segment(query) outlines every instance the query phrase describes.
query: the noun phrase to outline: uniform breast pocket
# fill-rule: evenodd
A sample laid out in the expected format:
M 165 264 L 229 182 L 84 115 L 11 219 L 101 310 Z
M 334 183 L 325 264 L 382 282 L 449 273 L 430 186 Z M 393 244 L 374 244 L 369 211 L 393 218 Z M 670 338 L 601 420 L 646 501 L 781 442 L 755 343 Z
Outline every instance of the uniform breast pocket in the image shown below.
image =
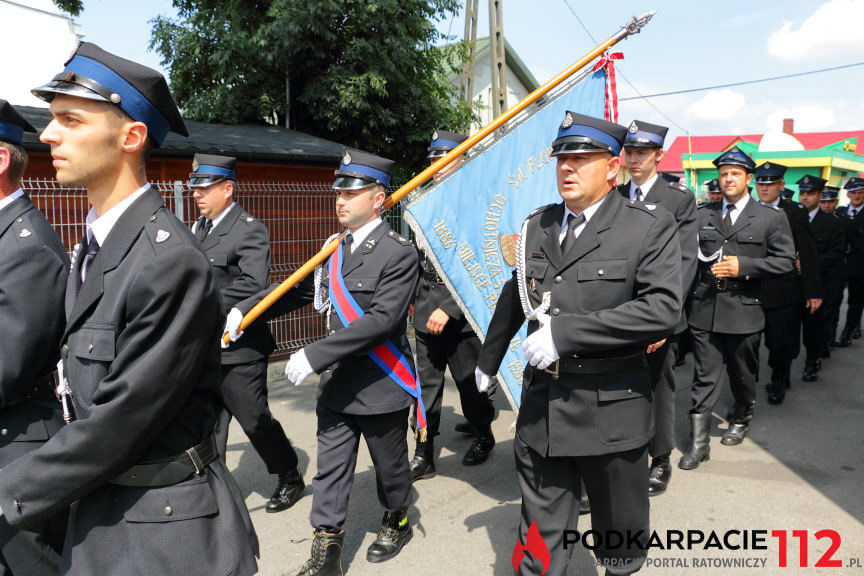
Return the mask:
M 719 249 L 722 244 L 722 237 L 716 229 L 710 229 L 706 230 L 704 229 L 699 231 L 698 237 L 700 250 L 707 256 Z
M 743 256 L 760 257 L 764 254 L 762 248 L 764 240 L 764 235 L 757 232 L 751 232 L 749 233 L 745 231 L 744 233 L 738 235 L 737 240 L 739 247 L 739 254 Z
M 577 278 L 579 282 L 594 281 L 599 281 L 622 282 L 627 279 L 627 263 L 626 259 L 617 259 L 613 260 L 600 260 L 577 263 Z
M 68 348 L 69 356 L 66 368 L 73 393 L 79 403 L 88 407 L 92 402 L 92 394 L 98 384 L 107 374 L 111 364 L 115 358 L 115 327 L 107 325 L 84 325 L 69 337 Z
M 526 261 L 525 270 L 526 283 L 529 290 L 536 293 L 538 289 L 538 285 L 542 284 L 544 280 L 550 265 L 548 261 L 535 259 L 530 259 Z
M 373 292 L 377 289 L 378 277 L 369 277 L 353 276 L 349 278 L 345 278 L 344 282 L 348 290 L 353 293 L 358 292 Z
M 216 254 L 208 254 L 208 260 L 211 266 L 218 267 L 227 267 L 229 264 L 229 255 L 224 253 L 220 254 L 216 253 Z

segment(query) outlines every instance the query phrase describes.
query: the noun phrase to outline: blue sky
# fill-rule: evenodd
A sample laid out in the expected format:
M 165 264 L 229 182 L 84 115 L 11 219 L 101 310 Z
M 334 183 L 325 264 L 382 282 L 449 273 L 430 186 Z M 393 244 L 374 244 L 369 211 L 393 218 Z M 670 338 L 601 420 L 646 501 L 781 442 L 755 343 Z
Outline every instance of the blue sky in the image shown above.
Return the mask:
M 598 42 L 612 34 L 632 16 L 654 8 L 658 13 L 642 33 L 619 43 L 615 50 L 623 52 L 626 58 L 618 63 L 620 98 L 636 95 L 621 73 L 644 95 L 792 73 L 864 61 L 864 37 L 859 28 L 864 18 L 864 0 L 795 0 L 764 2 L 727 0 L 723 3 L 618 0 L 614 2 L 589 2 L 582 0 L 503 0 L 504 35 L 539 80 L 544 81 L 572 63 L 595 45 L 577 21 L 574 10 Z M 864 102 L 859 96 L 864 88 L 864 66 L 804 77 L 742 87 L 651 99 L 659 112 L 642 100 L 620 102 L 620 121 L 625 124 L 634 118 L 671 126 L 670 138 L 690 129 L 695 135 L 754 133 L 780 129 L 782 117 L 793 117 L 798 131 L 864 129 Z M 87 39 L 125 56 L 159 68 L 158 56 L 147 51 L 152 17 L 175 14 L 170 0 L 85 0 L 85 10 L 77 20 Z M 461 38 L 464 25 L 461 15 L 438 23 L 439 30 Z M 488 36 L 488 11 L 485 2 L 480 2 L 478 36 Z

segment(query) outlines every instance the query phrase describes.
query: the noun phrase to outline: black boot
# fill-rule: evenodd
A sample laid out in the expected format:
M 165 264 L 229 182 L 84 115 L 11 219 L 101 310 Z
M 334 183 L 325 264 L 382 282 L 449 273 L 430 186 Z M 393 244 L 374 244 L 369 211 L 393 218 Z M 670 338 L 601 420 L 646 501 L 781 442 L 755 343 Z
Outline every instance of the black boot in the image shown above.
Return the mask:
M 843 330 L 841 337 L 839 341 L 835 343 L 835 346 L 840 347 L 846 347 L 850 346 L 853 335 L 854 330 L 847 327 Z
M 467 420 L 463 420 L 458 423 L 454 426 L 454 430 L 459 433 L 471 436 L 476 436 L 477 432 L 477 428 Z
M 303 566 L 297 576 L 344 576 L 341 564 L 341 558 L 343 546 L 344 532 L 330 533 L 315 530 L 310 558 Z
M 469 466 L 481 464 L 487 460 L 495 444 L 495 440 L 490 428 L 485 431 L 479 431 L 474 441 L 462 460 L 463 465 Z
M 768 385 L 768 402 L 773 405 L 781 405 L 785 397 L 786 383 L 784 379 L 784 372 L 778 371 L 772 378 L 771 382 Z
M 423 479 L 431 478 L 436 475 L 436 471 L 434 461 L 434 446 L 432 438 L 424 442 L 417 440 L 414 457 L 410 463 L 411 479 L 412 483 L 418 480 Z
M 862 336 L 862 331 L 860 327 L 861 326 L 857 326 L 852 332 L 852 339 L 860 339 Z
M 784 370 L 782 379 L 783 387 L 786 391 L 791 388 L 791 365 Z
M 649 496 L 656 496 L 666 492 L 671 475 L 671 466 L 669 460 L 669 454 L 654 458 L 652 460 L 649 476 L 649 485 L 648 492 Z
M 683 455 L 679 462 L 678 467 L 684 470 L 691 470 L 696 468 L 703 462 L 710 460 L 710 432 L 712 415 L 709 413 L 705 414 L 690 414 L 692 444 L 688 452 Z
M 721 438 L 721 444 L 728 446 L 734 446 L 740 444 L 748 434 L 749 430 L 749 424 L 746 422 L 732 422 L 724 433 Z
M 267 503 L 265 508 L 267 512 L 272 513 L 278 512 L 289 508 L 295 504 L 301 497 L 305 488 L 305 484 L 298 470 L 291 473 L 280 474 L 277 487 L 270 499 Z
M 804 371 L 802 377 L 802 381 L 807 382 L 815 382 L 818 378 L 817 374 L 820 367 L 821 361 L 817 360 L 813 360 L 808 358 L 805 363 Z
M 407 517 L 407 508 L 393 512 L 385 512 L 380 529 L 374 542 L 367 550 L 367 561 L 374 563 L 384 562 L 398 555 L 402 548 L 411 538 L 413 533 Z

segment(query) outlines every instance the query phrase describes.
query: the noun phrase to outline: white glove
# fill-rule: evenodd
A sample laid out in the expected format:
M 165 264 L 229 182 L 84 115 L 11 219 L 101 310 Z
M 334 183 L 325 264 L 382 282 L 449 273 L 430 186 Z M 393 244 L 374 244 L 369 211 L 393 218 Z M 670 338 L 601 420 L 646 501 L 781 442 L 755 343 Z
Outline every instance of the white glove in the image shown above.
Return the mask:
M 483 393 L 487 392 L 487 391 L 495 380 L 497 378 L 494 376 L 490 376 L 486 374 L 477 366 L 475 369 L 475 377 L 476 387 L 478 392 Z
M 537 316 L 540 323 L 540 328 L 529 335 L 523 343 L 524 356 L 526 360 L 531 366 L 535 366 L 541 370 L 546 368 L 560 358 L 560 356 L 555 346 L 551 329 L 551 322 L 549 316 L 544 313 Z
M 223 337 L 220 341 L 223 349 L 229 348 L 230 342 L 235 342 L 243 335 L 244 331 L 238 331 L 239 328 L 244 315 L 239 309 L 235 307 L 230 310 L 227 316 L 225 326 L 223 332 Z M 229 343 L 225 343 L 224 338 L 224 333 L 228 334 L 230 341 Z
M 291 383 L 296 386 L 300 384 L 308 376 L 314 371 L 307 359 L 304 351 L 302 349 L 292 354 L 285 366 L 285 374 Z

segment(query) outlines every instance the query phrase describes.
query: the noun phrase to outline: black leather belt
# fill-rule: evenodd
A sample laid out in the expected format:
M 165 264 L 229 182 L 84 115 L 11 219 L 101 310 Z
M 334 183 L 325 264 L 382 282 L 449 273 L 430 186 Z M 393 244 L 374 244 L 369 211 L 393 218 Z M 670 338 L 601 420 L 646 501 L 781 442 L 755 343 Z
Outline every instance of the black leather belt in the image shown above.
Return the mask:
M 424 269 L 422 273 L 422 276 L 425 280 L 436 283 L 441 283 L 441 280 L 439 276 L 436 271 L 432 270 L 433 271 L 428 271 Z
M 210 436 L 200 444 L 185 451 L 181 454 L 169 459 L 151 462 L 136 464 L 110 481 L 110 483 L 122 486 L 135 487 L 159 487 L 173 485 L 185 480 L 194 474 L 201 475 L 208 465 L 217 458 L 217 453 L 214 438 Z
M 593 358 L 572 357 L 562 358 L 548 367 L 544 371 L 556 377 L 561 374 L 599 374 L 628 371 L 641 368 L 647 365 L 642 351 L 628 355 L 615 357 Z
M 6 408 L 26 402 L 39 397 L 54 393 L 56 386 L 56 373 L 53 372 L 41 377 L 31 386 L 15 391 L 6 398 L 5 406 Z
M 755 290 L 758 283 L 753 281 L 740 281 L 727 278 L 715 278 L 713 281 L 713 285 L 718 292 L 733 292 L 749 290 Z

